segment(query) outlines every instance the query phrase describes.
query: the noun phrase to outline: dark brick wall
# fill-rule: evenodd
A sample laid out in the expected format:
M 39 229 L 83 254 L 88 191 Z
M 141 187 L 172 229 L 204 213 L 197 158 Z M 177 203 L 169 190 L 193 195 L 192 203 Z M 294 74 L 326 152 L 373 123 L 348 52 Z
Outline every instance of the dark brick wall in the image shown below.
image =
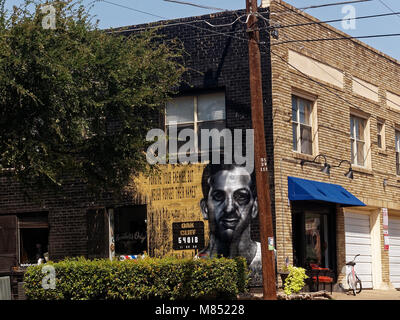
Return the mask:
M 18 214 L 20 216 L 33 212 L 45 212 L 48 214 L 49 232 L 49 254 L 51 259 L 55 260 L 60 259 L 66 256 L 87 256 L 87 240 L 86 211 L 91 208 L 100 207 L 111 207 L 134 204 L 136 199 L 128 196 L 118 200 L 114 200 L 104 195 L 98 199 L 94 199 L 85 193 L 85 186 L 80 183 L 68 183 L 65 187 L 63 192 L 41 191 L 37 191 L 34 187 L 30 190 L 19 183 L 15 180 L 9 172 L 0 176 L 0 215 Z
M 241 20 L 230 26 L 218 27 L 211 27 L 201 20 L 205 20 L 214 25 L 229 25 L 241 15 L 245 14 L 245 11 L 236 11 L 175 20 L 161 29 L 160 33 L 167 39 L 179 39 L 182 43 L 186 53 L 184 58 L 187 71 L 184 76 L 184 80 L 179 90 L 180 94 L 198 93 L 208 90 L 224 90 L 226 101 L 226 127 L 232 129 L 247 129 L 252 128 L 251 115 L 250 88 L 248 50 L 248 35 L 246 31 L 247 27 L 245 23 L 246 17 L 242 17 Z M 267 44 L 260 47 L 262 68 L 265 133 L 267 144 L 267 151 L 269 156 L 270 184 L 272 207 L 274 217 L 274 185 L 273 144 L 271 86 L 271 70 L 269 49 L 269 35 L 263 19 L 259 21 L 260 41 Z M 257 219 L 254 224 L 253 237 L 259 239 Z M 262 8 L 264 16 L 268 18 L 268 11 Z M 145 26 L 132 26 L 131 29 L 140 28 Z M 146 25 L 151 27 L 157 24 Z
M 162 23 L 172 25 L 162 28 L 159 32 L 165 36 L 165 40 L 178 38 L 183 44 L 186 53 L 184 57 L 185 65 L 188 70 L 184 76 L 184 80 L 179 90 L 180 94 L 210 90 L 224 90 L 226 95 L 227 127 L 233 129 L 237 128 L 242 129 L 251 128 L 251 115 L 248 56 L 248 47 L 246 25 L 238 21 L 233 26 L 213 28 L 202 22 L 192 22 L 196 20 L 206 20 L 215 25 L 228 24 L 234 21 L 244 11 L 237 11 L 204 16 L 187 18 Z M 111 206 L 131 204 L 135 201 L 128 198 L 124 201 L 110 199 L 94 200 L 85 195 L 84 186 L 78 183 L 68 185 L 62 194 L 57 194 L 50 192 L 35 193 L 27 190 L 14 180 L 10 174 L 3 174 L 0 178 L 0 215 L 43 211 L 48 212 L 50 229 L 49 234 L 49 252 L 51 259 L 58 259 L 67 256 L 87 255 L 87 242 L 86 211 L 90 208 L 102 206 Z M 262 72 L 265 126 L 269 159 L 269 165 L 271 176 L 271 190 L 273 190 L 273 146 L 271 100 L 270 56 L 262 47 Z M 261 28 L 261 41 L 269 42 L 266 29 Z M 137 30 L 158 25 L 156 24 L 134 26 L 127 28 Z M 254 229 L 254 238 L 258 238 L 258 225 Z M 246 21 L 244 16 L 241 21 Z M 272 193 L 272 202 L 274 198 Z

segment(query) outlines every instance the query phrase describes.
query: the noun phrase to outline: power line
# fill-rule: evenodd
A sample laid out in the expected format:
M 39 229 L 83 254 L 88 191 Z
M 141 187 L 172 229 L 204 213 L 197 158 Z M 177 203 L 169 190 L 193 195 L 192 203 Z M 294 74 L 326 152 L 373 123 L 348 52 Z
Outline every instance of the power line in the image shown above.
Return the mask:
M 190 26 L 190 27 L 220 35 L 225 36 L 226 36 L 243 41 L 248 41 L 248 39 L 243 38 L 232 35 L 227 35 L 222 32 L 215 31 L 210 29 L 204 28 L 197 26 L 194 25 L 194 23 L 201 22 L 205 22 L 209 25 L 213 27 L 232 25 L 233 24 L 219 25 L 213 25 L 211 24 L 207 21 L 203 19 L 204 20 L 197 20 L 179 23 L 179 24 L 186 25 Z M 134 11 L 144 13 L 150 15 L 155 16 L 164 20 L 170 20 L 170 19 L 162 16 L 151 14 L 153 13 L 146 12 L 129 7 L 115 3 L 105 0 L 98 0 L 104 2 L 120 7 Z M 146 27 L 141 29 L 139 28 L 125 29 L 113 31 L 109 31 L 108 33 L 120 33 L 132 31 L 136 31 L 145 29 L 149 29 Z M 243 23 L 240 19 L 240 18 L 244 16 L 241 16 L 232 23 L 239 21 Z M 156 27 L 152 27 L 152 28 L 156 28 L 160 26 L 154 26 Z M 168 26 L 168 23 L 167 25 L 164 26 Z
M 385 100 L 390 102 L 399 107 L 400 109 L 400 105 L 389 99 L 385 96 L 375 91 L 361 82 L 356 79 L 357 78 L 352 77 L 352 80 L 374 93 L 376 94 Z M 288 42 L 292 42 L 290 43 L 297 42 L 297 41 L 290 39 L 284 32 L 284 37 L 290 40 Z M 329 73 L 329 72 L 324 69 L 320 68 L 321 69 L 331 77 L 334 79 L 336 78 Z M 346 76 L 345 72 L 342 71 L 337 69 L 340 72 L 345 76 Z M 311 60 L 313 64 L 318 65 L 312 60 Z M 299 13 L 296 13 L 301 16 L 303 16 Z M 272 43 L 271 46 L 273 45 Z M 272 50 L 271 51 L 272 53 Z
M 382 0 L 379 0 L 381 4 L 391 11 L 391 12 L 395 13 L 395 11 Z M 398 14 L 397 15 L 400 19 L 400 15 Z
M 206 6 L 193 3 L 184 1 L 172 0 L 163 0 L 166 2 L 171 2 L 186 5 L 192 6 L 196 7 L 211 10 L 224 11 L 228 11 L 230 10 L 218 8 L 214 7 Z
M 292 14 L 295 14 L 300 16 L 306 19 L 311 20 L 313 20 L 305 15 L 305 12 L 301 13 L 290 7 L 288 7 L 283 4 L 279 2 L 276 3 L 280 5 L 280 6 L 287 9 L 287 10 L 292 12 Z M 387 56 L 383 54 L 376 50 L 366 47 L 367 49 L 371 51 L 375 54 L 377 54 L 382 57 L 397 65 L 398 66 L 400 66 L 400 64 L 396 61 L 393 59 L 388 58 Z M 332 31 L 329 26 L 322 24 L 321 25 L 321 26 L 330 31 Z M 338 31 L 334 30 L 335 33 L 338 33 Z M 350 38 L 349 40 L 351 40 Z
M 400 14 L 400 12 L 395 12 L 391 13 L 386 13 L 373 15 L 354 17 L 355 18 L 342 19 L 344 18 L 328 20 L 323 21 L 319 21 L 303 23 L 286 25 L 275 25 L 274 28 L 278 28 L 278 29 L 294 27 L 302 26 L 317 25 L 325 23 L 342 22 L 340 21 L 355 20 L 366 19 L 383 17 L 387 16 L 398 15 Z
M 351 4 L 360 3 L 374 1 L 372 0 L 356 0 L 354 1 L 347 1 L 337 2 L 319 5 L 315 5 L 309 6 L 307 7 L 297 8 L 295 9 L 301 10 L 305 10 L 319 8 L 333 6 Z M 282 11 L 278 13 L 274 13 L 274 15 L 278 15 L 283 14 L 287 12 L 292 11 L 291 9 L 283 11 Z
M 327 41 L 346 40 L 357 39 L 376 38 L 380 38 L 391 37 L 400 36 L 400 33 L 395 33 L 393 34 L 379 34 L 375 35 L 355 36 L 341 37 L 331 38 L 327 38 L 307 39 L 303 39 L 293 40 L 283 41 L 271 44 L 272 45 L 277 45 L 289 43 L 304 42 L 314 42 Z
M 307 6 L 309 7 L 298 8 L 298 9 L 302 10 L 318 8 L 332 6 L 343 5 L 356 3 L 365 2 L 374 1 L 372 0 L 355 0 L 353 1 L 346 1 L 330 3 L 326 4 L 318 5 Z
M 342 96 L 331 90 L 324 84 L 312 78 L 291 64 L 282 57 L 271 50 L 267 47 L 266 47 L 267 51 L 262 52 L 265 54 L 268 54 L 268 51 L 277 56 L 287 64 L 296 70 L 300 73 L 305 77 L 310 80 L 325 88 L 326 90 L 335 95 L 342 100 L 351 105 L 357 109 L 361 108 L 357 106 L 343 98 Z M 237 39 L 243 41 L 249 41 L 249 39 L 230 35 L 210 29 L 203 28 L 187 23 L 181 23 L 192 27 L 198 29 L 213 33 L 214 35 L 217 34 L 226 37 Z M 266 46 L 265 42 L 258 42 L 258 44 Z M 290 40 L 285 43 L 294 42 L 298 42 L 295 40 Z M 339 39 L 341 40 L 348 39 L 352 37 L 345 37 L 347 38 Z M 322 39 L 312 39 L 310 40 L 317 41 Z M 110 3 L 114 5 L 121 6 L 117 4 L 109 2 Z M 122 6 L 131 10 L 133 8 Z M 340 40 L 337 38 L 334 38 L 332 40 Z M 195 22 L 199 22 L 202 20 L 192 21 Z M 127 32 L 129 30 L 123 30 L 123 32 Z M 169 18 L 161 17 L 163 19 L 167 19 Z M 390 100 L 385 97 L 388 102 Z M 302 15 L 301 14 L 296 12 L 296 14 Z M 101 1 L 107 2 L 106 0 Z M 265 18 L 264 16 L 265 20 L 268 20 Z M 270 44 L 271 46 L 274 44 Z M 132 10 L 136 11 L 135 9 Z M 137 29 L 132 29 L 135 30 Z M 281 43 L 276 43 L 279 44 Z
M 97 2 L 103 2 L 116 6 L 123 8 L 140 13 L 144 14 L 158 18 L 165 19 L 169 19 L 155 14 L 140 10 L 136 9 L 126 6 L 122 5 L 112 2 L 111 2 L 107 0 L 97 0 Z

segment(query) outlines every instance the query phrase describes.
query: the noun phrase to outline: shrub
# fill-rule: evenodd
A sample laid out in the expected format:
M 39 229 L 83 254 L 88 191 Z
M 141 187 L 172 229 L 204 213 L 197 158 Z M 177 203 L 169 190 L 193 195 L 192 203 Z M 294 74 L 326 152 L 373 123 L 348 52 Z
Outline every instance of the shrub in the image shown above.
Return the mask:
M 305 274 L 306 270 L 303 268 L 291 266 L 289 265 L 288 267 L 289 273 L 285 281 L 284 288 L 284 290 L 285 294 L 289 295 L 293 293 L 297 293 L 303 288 L 305 284 L 304 280 L 308 278 L 309 277 Z
M 92 300 L 115 299 L 121 300 L 130 299 L 166 299 L 170 300 L 195 299 L 231 299 L 236 298 L 237 294 L 245 291 L 248 280 L 248 271 L 244 258 L 230 259 L 221 258 L 217 259 L 181 259 L 170 257 L 159 259 L 146 257 L 145 259 L 121 261 L 97 260 L 89 260 L 82 258 L 67 259 L 56 263 L 49 262 L 45 265 L 51 265 L 55 268 L 56 276 L 56 282 L 55 289 L 44 289 L 41 284 L 45 274 L 41 273 L 43 265 L 29 267 L 25 274 L 25 292 L 28 299 L 37 300 Z

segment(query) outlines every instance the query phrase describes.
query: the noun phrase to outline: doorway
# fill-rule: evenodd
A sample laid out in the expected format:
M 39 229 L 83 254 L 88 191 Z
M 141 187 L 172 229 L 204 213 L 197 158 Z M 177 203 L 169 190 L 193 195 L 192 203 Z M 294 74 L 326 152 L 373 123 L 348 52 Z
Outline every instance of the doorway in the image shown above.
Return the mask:
M 293 236 L 294 262 L 297 267 L 309 268 L 312 263 L 324 268 L 328 268 L 336 271 L 336 206 L 309 202 L 307 204 L 300 202 L 293 201 L 292 206 Z
M 146 205 L 134 205 L 132 206 L 120 207 L 115 210 L 114 222 L 115 244 L 115 255 L 140 255 L 147 251 L 147 210 Z

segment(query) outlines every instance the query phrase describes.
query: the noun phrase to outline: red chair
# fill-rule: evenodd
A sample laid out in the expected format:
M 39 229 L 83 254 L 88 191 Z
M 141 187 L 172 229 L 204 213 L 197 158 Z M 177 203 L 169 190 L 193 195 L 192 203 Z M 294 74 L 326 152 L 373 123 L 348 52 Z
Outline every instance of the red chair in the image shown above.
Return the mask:
M 319 286 L 320 284 L 324 284 L 324 291 L 325 289 L 326 284 L 330 284 L 331 294 L 332 294 L 333 285 L 334 281 L 334 275 L 333 271 L 328 268 L 322 268 L 319 266 L 315 264 L 310 264 L 310 268 L 309 275 L 311 281 L 316 284 L 317 288 L 317 291 L 319 291 Z

